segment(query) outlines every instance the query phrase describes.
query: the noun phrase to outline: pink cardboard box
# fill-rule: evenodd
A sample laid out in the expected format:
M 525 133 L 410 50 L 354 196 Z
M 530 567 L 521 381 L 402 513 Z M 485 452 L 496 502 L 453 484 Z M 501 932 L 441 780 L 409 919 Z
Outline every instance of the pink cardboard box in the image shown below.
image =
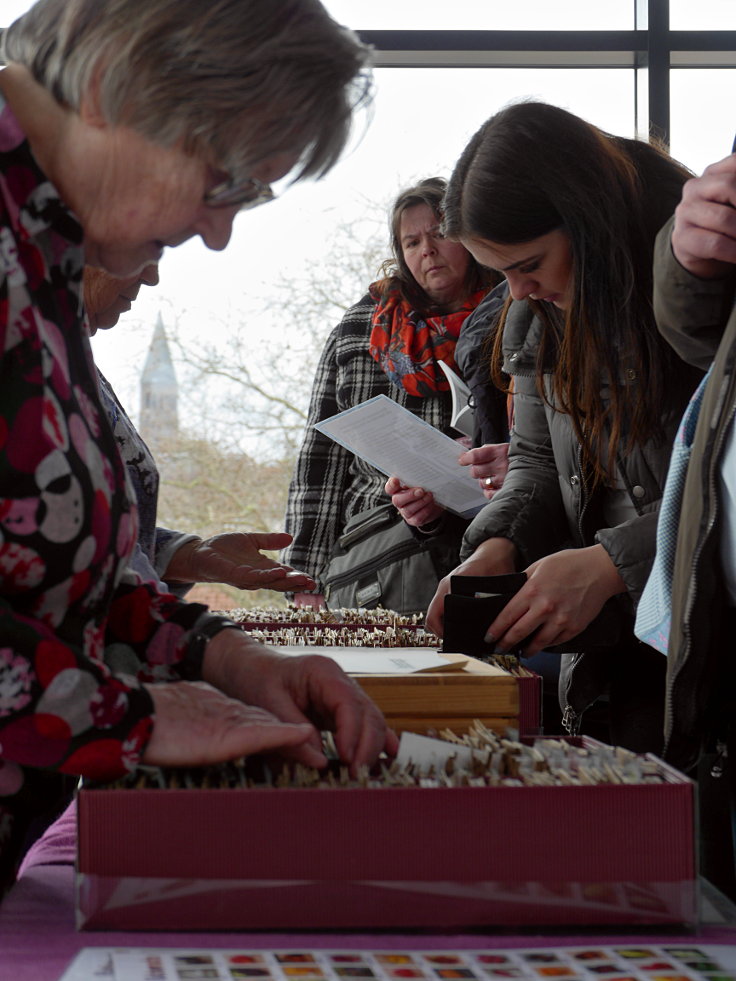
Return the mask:
M 484 926 L 695 924 L 697 917 L 693 782 L 660 763 L 666 784 L 539 787 L 165 789 L 81 789 L 78 796 L 77 918 L 80 929 L 162 930 L 337 929 L 405 927 L 455 929 Z

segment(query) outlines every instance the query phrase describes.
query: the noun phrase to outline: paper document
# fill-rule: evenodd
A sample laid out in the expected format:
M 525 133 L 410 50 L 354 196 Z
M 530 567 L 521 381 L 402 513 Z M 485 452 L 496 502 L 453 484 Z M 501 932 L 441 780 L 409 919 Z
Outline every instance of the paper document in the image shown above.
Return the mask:
M 474 412 L 470 402 L 472 392 L 462 378 L 443 361 L 438 361 L 439 366 L 445 375 L 449 384 L 452 401 L 451 425 L 465 436 L 474 437 Z
M 447 659 L 427 648 L 375 648 L 361 649 L 340 647 L 289 645 L 278 645 L 277 651 L 291 655 L 319 654 L 331 658 L 348 674 L 408 674 L 424 672 L 454 671 L 463 670 L 467 662 Z
M 459 766 L 470 767 L 474 758 L 487 762 L 489 754 L 488 750 L 479 750 L 410 732 L 401 733 L 399 749 L 396 758 L 396 763 L 401 767 L 405 767 L 412 763 L 419 772 L 426 774 L 432 769 L 442 769 L 451 757 Z
M 421 487 L 432 492 L 437 503 L 446 509 L 466 518 L 474 516 L 487 502 L 476 479 L 471 476 L 470 467 L 462 467 L 457 462 L 464 449 L 461 445 L 386 396 L 379 395 L 316 424 L 315 428 L 369 463 L 387 476 L 396 475 L 405 485 Z

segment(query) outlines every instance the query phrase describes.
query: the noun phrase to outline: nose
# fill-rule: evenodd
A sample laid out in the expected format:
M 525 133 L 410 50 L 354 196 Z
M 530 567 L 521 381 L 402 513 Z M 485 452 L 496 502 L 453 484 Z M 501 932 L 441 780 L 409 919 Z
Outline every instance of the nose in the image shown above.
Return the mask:
M 425 236 L 422 242 L 422 255 L 425 256 L 434 254 L 436 252 L 436 248 L 435 244 L 433 240 L 430 236 Z
M 534 279 L 527 275 L 516 272 L 510 272 L 505 274 L 511 295 L 514 300 L 523 300 L 533 293 L 538 285 Z
M 230 239 L 232 232 L 232 227 L 235 216 L 238 212 L 239 206 L 225 208 L 214 208 L 202 207 L 194 228 L 195 234 L 199 234 L 207 248 L 216 251 L 224 250 Z

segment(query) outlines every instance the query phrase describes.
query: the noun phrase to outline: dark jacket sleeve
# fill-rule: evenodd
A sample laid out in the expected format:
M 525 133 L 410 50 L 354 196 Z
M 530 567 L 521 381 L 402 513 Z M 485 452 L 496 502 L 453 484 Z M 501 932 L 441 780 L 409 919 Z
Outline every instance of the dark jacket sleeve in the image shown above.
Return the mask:
M 515 544 L 519 553 L 519 568 L 523 568 L 537 559 L 561 548 L 568 538 L 568 527 L 544 404 L 536 388 L 535 379 L 517 375 L 514 380 L 514 431 L 511 437 L 509 452 L 509 470 L 502 488 L 474 519 L 465 534 L 461 558 L 466 558 L 485 540 L 495 537 L 507 538 Z
M 684 361 L 706 370 L 715 356 L 726 323 L 733 304 L 736 287 L 736 271 L 726 279 L 706 280 L 694 276 L 679 263 L 672 252 L 671 240 L 674 217 L 661 230 L 656 241 L 654 257 L 654 308 L 657 325 L 662 335 Z
M 490 375 L 489 345 L 493 330 L 508 295 L 508 285 L 504 282 L 493 289 L 466 320 L 462 327 L 456 348 L 455 359 L 466 383 L 471 390 L 474 406 L 475 430 L 473 440 L 475 446 L 491 443 L 507 442 L 509 437 L 506 394 L 495 386 Z

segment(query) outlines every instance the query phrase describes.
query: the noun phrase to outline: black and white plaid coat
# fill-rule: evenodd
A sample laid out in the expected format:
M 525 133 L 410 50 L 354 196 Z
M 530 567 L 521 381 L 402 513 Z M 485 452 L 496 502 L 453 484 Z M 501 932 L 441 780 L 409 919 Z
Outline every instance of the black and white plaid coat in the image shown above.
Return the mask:
M 369 338 L 375 301 L 367 294 L 348 310 L 327 341 L 316 371 L 305 434 L 289 490 L 286 513 L 286 530 L 294 536 L 293 542 L 282 554 L 282 561 L 312 576 L 317 581 L 318 593 L 323 591 L 321 575 L 347 520 L 355 514 L 389 500 L 384 490 L 385 476 L 337 443 L 312 428 L 315 423 L 377 395 L 384 394 L 439 430 L 455 435 L 450 426 L 451 397 L 448 391 L 429 398 L 412 396 L 393 385 L 369 352 Z

